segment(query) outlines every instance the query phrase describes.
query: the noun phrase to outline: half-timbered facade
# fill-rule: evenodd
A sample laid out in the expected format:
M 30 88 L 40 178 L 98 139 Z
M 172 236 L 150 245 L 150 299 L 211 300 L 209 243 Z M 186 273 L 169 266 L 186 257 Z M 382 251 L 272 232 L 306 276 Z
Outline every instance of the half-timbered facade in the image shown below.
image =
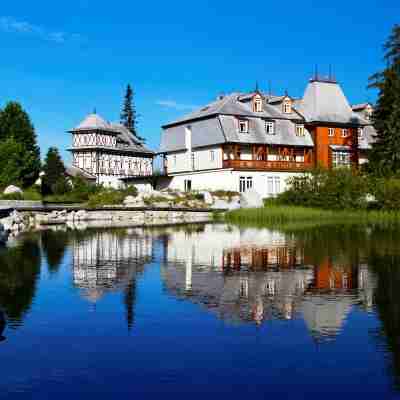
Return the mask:
M 163 156 L 165 171 L 170 178 L 170 188 L 184 190 L 231 190 L 243 192 L 251 189 L 257 191 L 262 197 L 271 197 L 285 190 L 288 178 L 294 175 L 308 171 L 318 165 L 330 168 L 355 165 L 366 161 L 366 153 L 373 139 L 374 131 L 370 121 L 367 117 L 368 109 L 360 108 L 352 109 L 339 84 L 335 80 L 315 78 L 310 81 L 302 99 L 297 99 L 286 94 L 282 96 L 267 95 L 257 90 L 248 94 L 235 93 L 225 96 L 220 96 L 217 100 L 186 116 L 163 127 L 160 152 Z
M 73 160 L 72 165 L 77 168 L 95 177 L 97 182 L 106 186 L 117 187 L 121 186 L 126 179 L 144 178 L 152 176 L 153 170 L 153 163 L 154 153 L 135 138 L 127 128 L 119 124 L 111 124 L 107 122 L 97 114 L 94 113 L 89 115 L 75 128 L 70 131 L 72 135 L 72 147 L 69 149 L 72 153 Z

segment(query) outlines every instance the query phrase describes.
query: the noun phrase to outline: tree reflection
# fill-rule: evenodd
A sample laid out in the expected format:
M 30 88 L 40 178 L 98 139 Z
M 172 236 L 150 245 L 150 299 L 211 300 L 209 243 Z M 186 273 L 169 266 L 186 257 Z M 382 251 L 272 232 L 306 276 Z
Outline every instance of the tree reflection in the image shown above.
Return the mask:
M 383 255 L 373 254 L 370 258 L 369 263 L 374 270 L 377 276 L 377 285 L 374 296 L 377 312 L 382 324 L 379 334 L 380 339 L 384 341 L 387 348 L 392 355 L 390 365 L 394 378 L 396 387 L 400 389 L 400 289 L 400 255 Z
M 59 231 L 47 230 L 42 232 L 41 239 L 43 252 L 46 258 L 48 267 L 50 273 L 55 273 L 59 271 L 60 266 L 65 254 L 66 249 L 68 245 L 69 239 L 69 234 L 64 231 Z
M 7 315 L 9 326 L 15 328 L 21 325 L 26 314 L 30 309 L 35 296 L 37 281 L 39 276 L 41 263 L 40 248 L 36 236 L 29 236 L 24 238 L 17 247 L 9 249 L 3 249 L 0 253 L 0 305 Z

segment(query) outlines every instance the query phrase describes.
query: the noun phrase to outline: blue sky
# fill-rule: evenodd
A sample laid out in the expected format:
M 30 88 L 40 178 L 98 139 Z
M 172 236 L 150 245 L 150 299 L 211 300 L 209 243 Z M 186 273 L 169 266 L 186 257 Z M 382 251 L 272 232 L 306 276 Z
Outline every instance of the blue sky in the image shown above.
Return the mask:
M 350 102 L 374 101 L 374 92 L 366 90 L 367 77 L 382 67 L 382 45 L 395 23 L 400 23 L 400 0 L 379 0 L 318 2 L 309 0 L 295 1 L 258 1 L 237 3 L 223 0 L 143 2 L 130 1 L 76 0 L 42 1 L 21 0 L 2 4 L 0 12 L 0 108 L 9 100 L 19 100 L 29 113 L 36 128 L 43 154 L 51 144 L 58 146 L 67 161 L 70 155 L 65 151 L 71 140 L 66 131 L 79 123 L 95 107 L 99 114 L 111 121 L 118 120 L 126 84 L 131 83 L 135 89 L 140 133 L 154 150 L 158 147 L 161 125 L 210 101 L 222 92 L 253 90 L 256 80 L 262 89 L 267 89 L 270 80 L 273 92 L 280 93 L 286 90 L 293 96 L 300 96 L 317 63 L 321 72 L 328 72 L 330 63 Z

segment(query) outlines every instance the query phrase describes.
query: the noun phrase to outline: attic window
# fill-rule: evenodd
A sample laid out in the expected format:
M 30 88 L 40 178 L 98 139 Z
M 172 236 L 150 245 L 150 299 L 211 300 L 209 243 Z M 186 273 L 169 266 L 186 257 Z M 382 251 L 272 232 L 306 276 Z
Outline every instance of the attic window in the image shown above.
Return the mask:
M 349 133 L 348 134 L 348 129 L 342 129 L 342 136 L 343 138 L 347 138 Z
M 335 135 L 335 128 L 328 128 L 328 136 L 330 137 L 334 137 Z
M 254 112 L 262 112 L 262 101 L 261 97 L 256 97 L 254 100 L 254 107 L 253 105 Z
M 274 121 L 265 121 L 265 125 L 266 133 L 272 135 L 276 134 L 275 133 L 275 125 Z
M 284 99 L 283 106 L 283 113 L 288 114 L 292 112 L 292 105 L 290 99 L 286 99 L 285 101 Z
M 247 120 L 239 120 L 238 123 L 238 127 L 239 133 L 248 133 L 249 131 L 249 121 Z
M 305 132 L 304 125 L 302 124 L 296 124 L 296 135 L 300 137 L 301 137 L 305 136 Z

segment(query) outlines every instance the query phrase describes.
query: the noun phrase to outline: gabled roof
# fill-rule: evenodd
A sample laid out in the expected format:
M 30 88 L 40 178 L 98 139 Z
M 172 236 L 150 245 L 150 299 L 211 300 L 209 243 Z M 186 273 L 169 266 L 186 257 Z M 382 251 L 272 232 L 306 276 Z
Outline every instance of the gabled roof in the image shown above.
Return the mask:
M 304 119 L 295 110 L 290 114 L 284 114 L 279 107 L 269 104 L 265 96 L 261 95 L 263 98 L 263 112 L 254 112 L 250 101 L 257 93 L 254 92 L 249 94 L 233 93 L 215 101 L 197 110 L 163 126 L 163 128 L 167 128 L 184 123 L 186 123 L 216 115 L 234 115 L 240 117 L 253 117 L 277 119 L 295 119 L 299 120 Z
M 71 177 L 81 177 L 85 179 L 92 180 L 96 180 L 96 176 L 80 168 L 71 165 L 66 167 L 66 174 Z
M 312 80 L 307 87 L 303 99 L 298 105 L 298 111 L 303 115 L 307 122 L 318 122 L 356 124 L 362 123 L 358 115 L 354 113 L 343 92 L 339 84 L 335 82 Z
M 127 145 L 126 150 L 130 150 L 145 153 L 156 154 L 146 146 L 140 141 L 123 125 L 118 123 L 113 123 L 115 124 L 110 124 L 111 128 L 118 133 L 117 141 L 121 141 Z

